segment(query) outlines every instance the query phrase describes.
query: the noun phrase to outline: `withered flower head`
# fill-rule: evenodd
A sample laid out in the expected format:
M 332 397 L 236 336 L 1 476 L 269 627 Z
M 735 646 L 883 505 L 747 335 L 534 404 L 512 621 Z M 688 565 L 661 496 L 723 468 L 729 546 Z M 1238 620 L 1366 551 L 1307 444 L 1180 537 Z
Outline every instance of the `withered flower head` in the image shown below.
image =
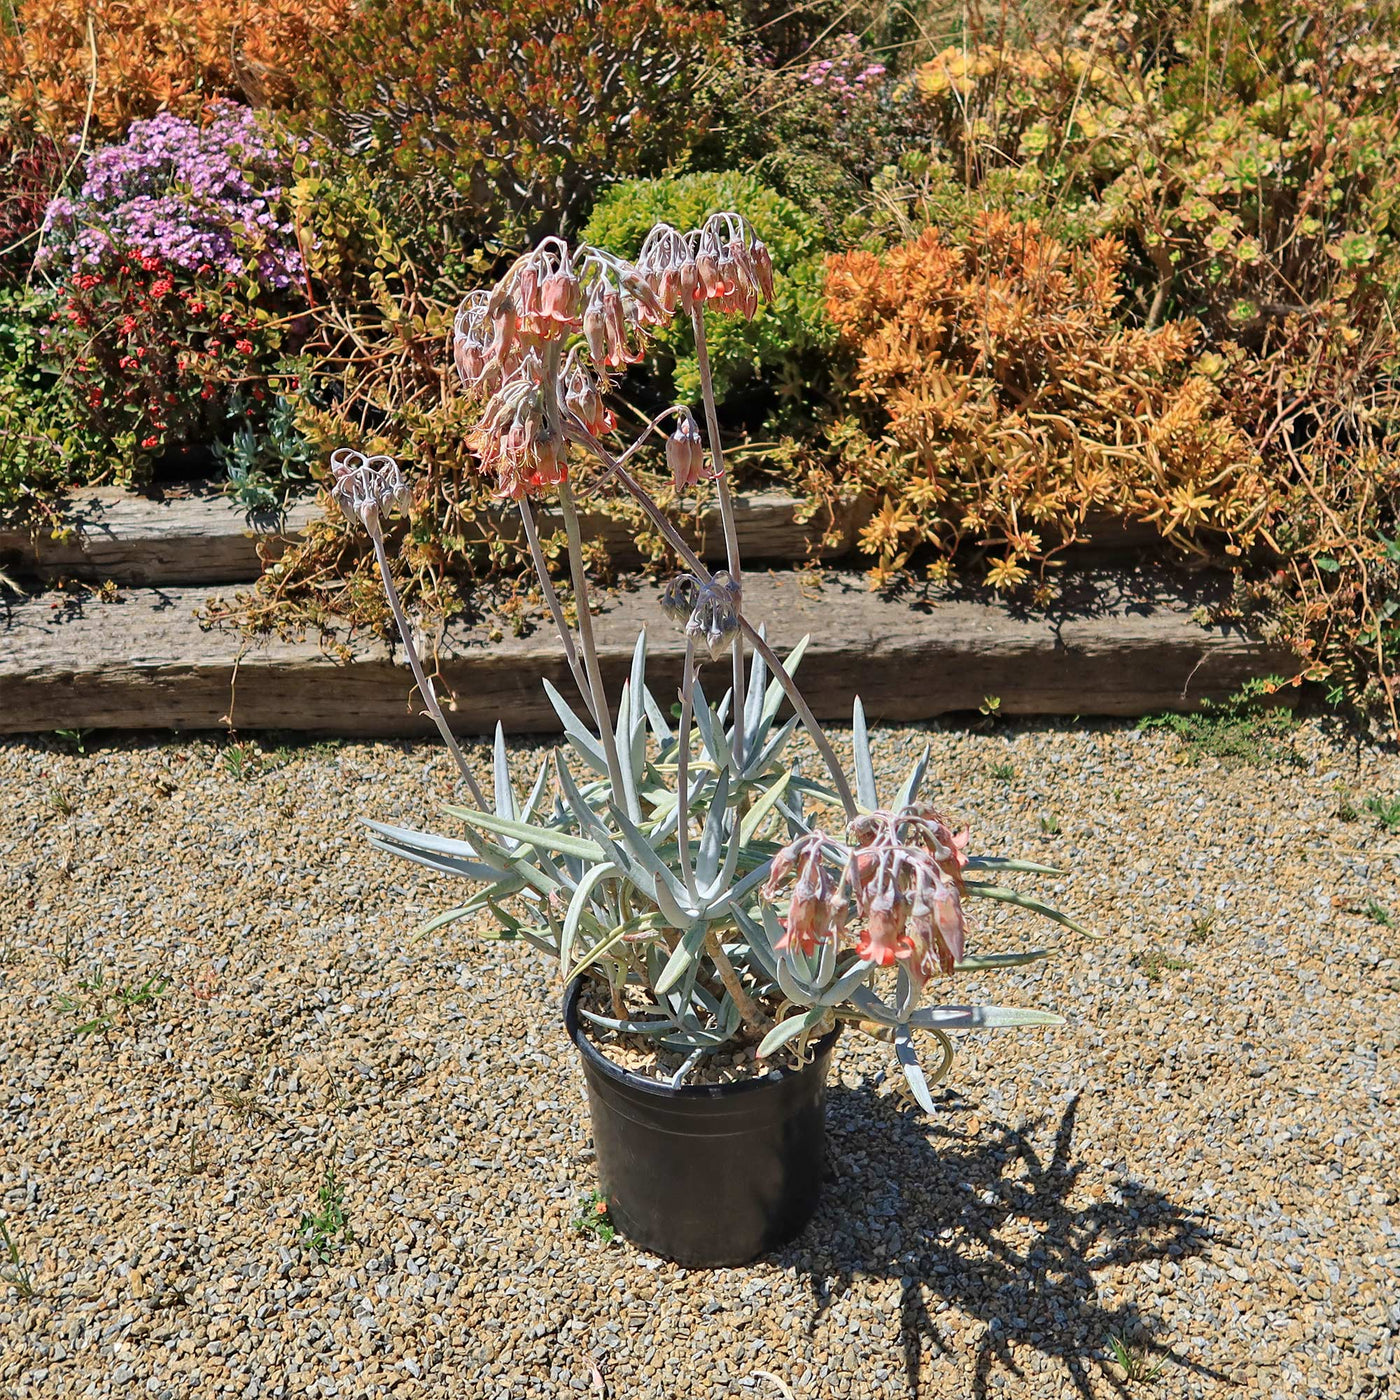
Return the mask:
M 407 510 L 412 498 L 411 490 L 403 480 L 397 462 L 388 455 L 366 455 L 349 448 L 341 448 L 332 453 L 330 463 L 333 479 L 331 494 L 348 520 L 371 528 L 371 519 Z
M 726 570 L 719 570 L 713 575 L 709 584 L 700 587 L 695 606 L 686 625 L 687 635 L 705 644 L 712 659 L 718 656 L 728 649 L 739 629 L 740 586 Z

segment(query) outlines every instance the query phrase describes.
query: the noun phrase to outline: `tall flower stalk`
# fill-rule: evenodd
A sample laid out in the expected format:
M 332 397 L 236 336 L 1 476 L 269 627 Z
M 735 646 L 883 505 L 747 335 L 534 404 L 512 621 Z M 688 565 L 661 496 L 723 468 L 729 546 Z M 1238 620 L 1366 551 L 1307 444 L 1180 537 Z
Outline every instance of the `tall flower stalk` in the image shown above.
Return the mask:
M 425 706 L 478 807 L 486 806 L 485 796 L 443 714 L 434 687 L 423 666 L 388 561 L 380 516 L 406 510 L 411 495 L 393 458 L 385 456 L 367 456 L 345 447 L 332 454 L 333 497 L 347 518 L 362 525 L 370 537 L 390 608 L 419 692 Z
M 853 712 L 854 787 L 793 677 L 804 642 L 782 661 L 744 608 L 742 561 L 705 340 L 705 310 L 752 316 L 772 290 L 768 253 L 744 218 L 720 213 L 687 234 L 659 224 L 633 264 L 602 250 L 549 238 L 518 260 L 494 288 L 468 296 L 455 319 L 453 357 L 464 387 L 481 401 L 470 443 L 504 497 L 517 501 L 531 556 L 588 718 L 546 684 L 574 758 L 545 764 L 524 799 L 512 786 L 502 732 L 497 726 L 493 802 L 446 809 L 469 829 L 466 837 L 444 837 L 371 822 L 376 846 L 480 885 L 478 894 L 428 927 L 489 909 L 505 931 L 557 957 L 567 980 L 586 971 L 601 983 L 601 1001 L 579 1013 L 598 1028 L 641 1038 L 685 1057 L 676 1084 L 706 1055 L 733 1043 L 752 1045 L 760 1059 L 804 1047 L 839 1021 L 882 1027 L 919 1102 L 931 1109 L 930 1083 L 913 1048 L 913 1031 L 931 1032 L 943 1050 L 933 1082 L 948 1069 L 952 1029 L 1057 1023 L 1051 1014 L 1004 1007 L 924 1006 L 929 986 L 965 967 L 963 899 L 1001 899 L 1069 924 L 1056 910 L 967 871 L 1046 868 L 964 854 L 968 839 L 917 797 L 927 758 L 915 766 L 892 801 L 881 804 L 860 702 Z M 646 686 L 647 636 L 638 638 L 628 680 L 613 701 L 604 688 L 575 494 L 606 483 L 627 493 L 673 549 L 683 569 L 664 586 L 662 610 L 683 629 L 684 647 L 676 728 Z M 691 318 L 700 366 L 705 436 L 684 404 L 659 413 L 630 445 L 613 450 L 616 419 L 606 404 L 614 377 L 641 358 L 650 334 L 679 314 Z M 400 502 L 404 487 L 388 460 L 336 454 L 337 500 L 370 531 L 396 621 L 429 710 L 467 774 L 420 664 L 386 563 L 379 514 Z M 704 479 L 715 481 L 726 543 L 724 569 L 709 570 L 627 465 L 652 434 L 660 435 L 678 497 Z M 548 494 L 558 498 L 577 619 L 570 628 L 542 551 L 533 502 Z M 800 723 L 826 765 L 829 787 L 803 777 L 782 752 Z M 699 681 L 703 662 L 729 657 L 730 692 L 713 709 Z M 806 802 L 841 806 L 840 829 L 830 836 L 807 815 Z M 1019 966 L 1044 952 L 984 959 L 979 968 Z M 875 991 L 887 969 L 895 984 L 892 1002 Z M 504 908 L 513 899 L 526 910 L 519 919 Z M 778 722 L 784 697 L 795 714 Z

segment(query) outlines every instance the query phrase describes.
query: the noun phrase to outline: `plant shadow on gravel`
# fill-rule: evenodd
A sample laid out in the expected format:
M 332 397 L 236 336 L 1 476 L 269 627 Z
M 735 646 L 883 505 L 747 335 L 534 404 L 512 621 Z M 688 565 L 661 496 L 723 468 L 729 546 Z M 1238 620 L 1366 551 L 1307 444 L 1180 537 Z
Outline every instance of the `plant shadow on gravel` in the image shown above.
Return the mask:
M 976 1105 L 951 1093 L 943 1101 L 958 1116 L 928 1122 L 866 1086 L 854 1091 L 832 1086 L 828 1112 L 830 1179 L 815 1223 L 777 1261 L 809 1277 L 815 1308 L 812 1321 L 849 1289 L 856 1274 L 900 1279 L 904 1365 L 910 1400 L 921 1396 L 922 1350 L 950 1351 L 933 1313 L 940 1302 L 988 1325 L 978 1347 L 971 1396 L 985 1400 L 998 1367 L 1022 1376 L 1011 1347 L 1030 1346 L 1061 1361 L 1078 1393 L 1089 1398 L 1104 1384 L 1126 1397 L 1130 1387 L 1109 1360 L 1108 1338 L 1129 1338 L 1144 1355 L 1224 1382 L 1230 1377 L 1175 1354 L 1160 1336 L 1161 1321 L 1130 1302 L 1098 1302 L 1094 1271 L 1169 1259 L 1180 1262 L 1220 1242 L 1199 1213 L 1178 1206 L 1147 1184 L 1106 1174 L 1089 1193 L 1083 1192 L 1085 1164 L 1072 1158 L 1078 1095 L 1060 1117 L 1049 1158 L 1035 1144 L 1043 1135 L 1043 1118 L 1014 1127 L 976 1113 Z M 898 1161 L 897 1173 L 875 1168 L 881 1161 Z M 1081 1205 L 1071 1201 L 1084 1193 L 1094 1197 Z

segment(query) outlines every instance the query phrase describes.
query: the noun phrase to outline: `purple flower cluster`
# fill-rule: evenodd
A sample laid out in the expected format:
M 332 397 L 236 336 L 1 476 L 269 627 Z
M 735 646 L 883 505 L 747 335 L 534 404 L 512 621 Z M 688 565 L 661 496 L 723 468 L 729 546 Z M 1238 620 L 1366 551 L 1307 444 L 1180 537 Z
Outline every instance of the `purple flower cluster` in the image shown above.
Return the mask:
M 132 123 L 124 142 L 97 150 L 89 160 L 84 182 L 76 199 L 55 198 L 46 214 L 48 256 L 65 255 L 75 271 L 98 266 L 109 253 L 157 259 L 192 273 L 209 268 L 236 277 L 252 269 L 261 285 L 271 289 L 285 289 L 303 269 L 294 229 L 282 210 L 283 185 L 289 174 L 289 149 L 272 138 L 251 110 L 223 104 L 205 127 L 167 113 Z
M 818 87 L 824 87 L 846 105 L 875 86 L 886 74 L 886 67 L 878 63 L 867 63 L 854 34 L 843 35 L 841 42 L 846 51 L 835 58 L 813 61 L 799 76 L 799 81 Z

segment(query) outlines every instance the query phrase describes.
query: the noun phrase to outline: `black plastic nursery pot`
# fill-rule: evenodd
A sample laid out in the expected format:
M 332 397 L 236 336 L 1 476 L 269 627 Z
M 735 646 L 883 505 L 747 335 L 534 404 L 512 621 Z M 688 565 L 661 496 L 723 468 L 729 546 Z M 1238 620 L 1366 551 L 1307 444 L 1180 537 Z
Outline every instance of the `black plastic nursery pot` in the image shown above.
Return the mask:
M 606 1058 L 581 1029 L 578 1004 L 583 979 L 570 983 L 564 1001 L 565 1026 L 583 1058 L 600 1185 L 613 1224 L 637 1246 L 692 1268 L 741 1265 L 793 1239 L 811 1219 L 818 1202 L 825 1158 L 826 1079 L 840 1024 L 811 1046 L 811 1059 L 800 1069 L 734 1084 L 669 1086 L 629 1072 Z

